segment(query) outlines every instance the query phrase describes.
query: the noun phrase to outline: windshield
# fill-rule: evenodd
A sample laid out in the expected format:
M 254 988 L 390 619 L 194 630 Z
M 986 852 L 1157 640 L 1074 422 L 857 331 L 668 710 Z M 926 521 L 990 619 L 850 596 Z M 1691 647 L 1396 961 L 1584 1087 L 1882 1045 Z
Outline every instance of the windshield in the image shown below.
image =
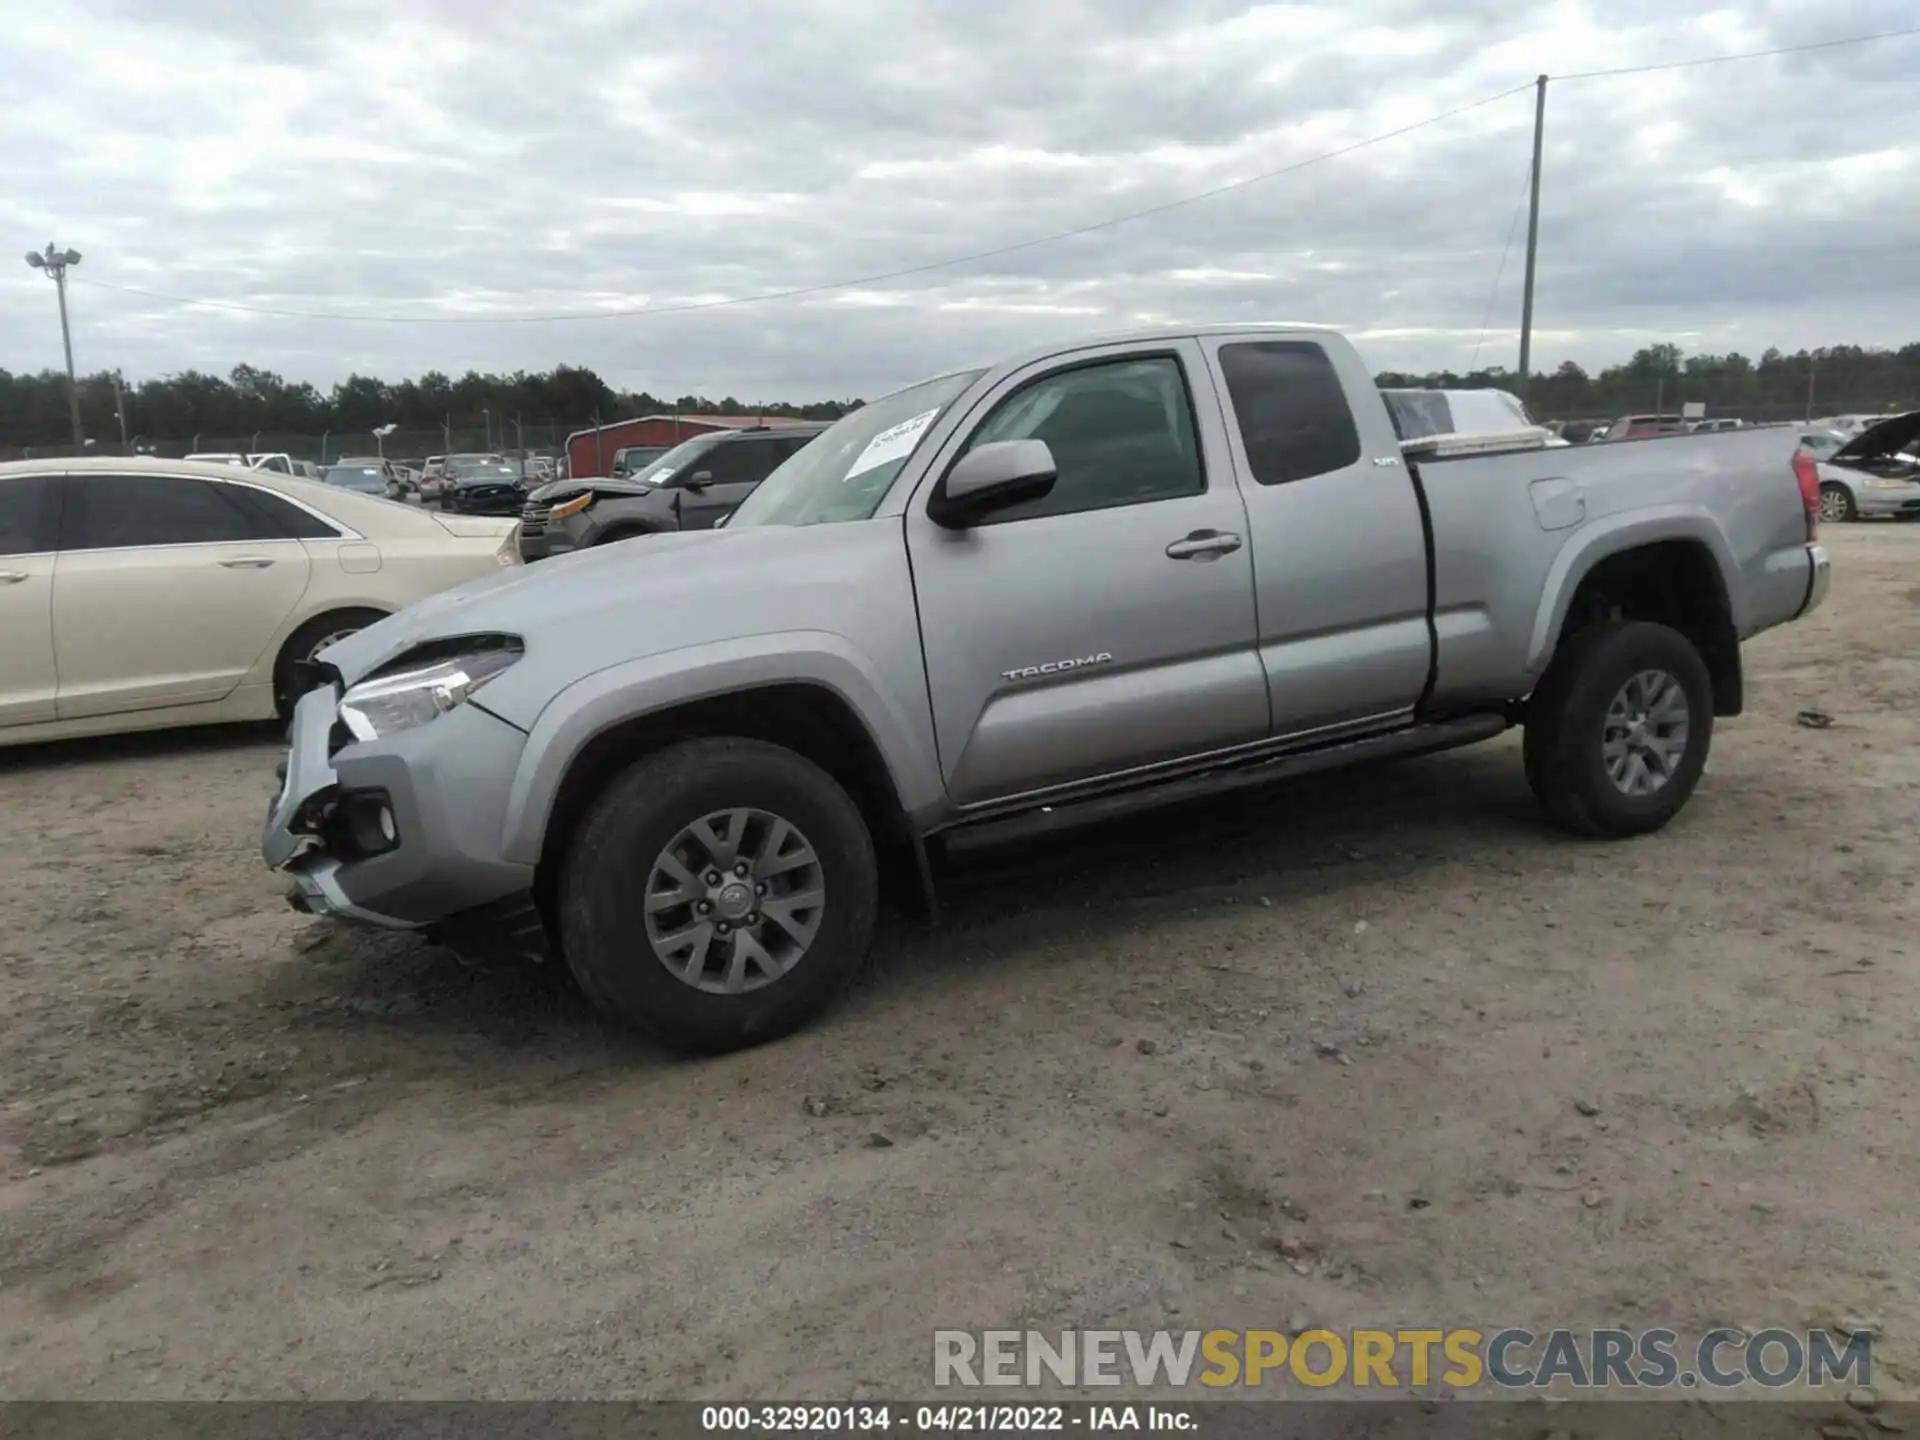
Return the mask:
M 324 471 L 323 479 L 326 484 L 359 490 L 384 491 L 386 482 L 381 472 L 374 467 L 344 466 L 333 466 Z
M 727 528 L 832 523 L 870 519 L 896 477 L 942 414 L 984 372 L 970 371 L 942 377 L 896 393 L 845 416 L 789 458 L 734 511 Z
M 500 462 L 468 461 L 456 461 L 449 466 L 450 473 L 459 478 L 495 478 L 512 479 L 517 478 L 517 471 L 510 465 Z
M 675 471 L 689 461 L 704 453 L 716 443 L 719 437 L 712 435 L 706 435 L 680 443 L 641 468 L 635 470 L 629 461 L 630 479 L 640 483 L 661 484 Z
M 1838 450 L 1846 441 L 1845 437 L 1833 432 L 1813 432 L 1803 434 L 1800 438 L 1800 445 L 1813 454 L 1816 459 L 1825 460 Z

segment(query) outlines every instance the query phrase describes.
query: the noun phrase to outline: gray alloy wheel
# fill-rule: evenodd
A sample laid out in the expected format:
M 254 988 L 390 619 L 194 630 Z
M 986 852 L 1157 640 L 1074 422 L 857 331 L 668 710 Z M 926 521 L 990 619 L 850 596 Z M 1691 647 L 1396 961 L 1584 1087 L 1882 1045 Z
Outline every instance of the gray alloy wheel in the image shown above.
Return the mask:
M 1623 795 L 1648 796 L 1661 791 L 1679 770 L 1688 750 L 1690 714 L 1686 694 L 1678 681 L 1663 670 L 1643 670 L 1630 677 L 1611 700 L 1603 724 L 1602 745 L 1607 774 Z
M 1819 513 L 1821 521 L 1831 523 L 1844 523 L 1854 518 L 1855 508 L 1854 503 L 1845 488 L 1837 484 L 1830 484 L 1822 487 L 1820 492 Z
M 805 958 L 821 926 L 826 898 L 820 859 L 806 837 L 792 823 L 761 809 L 738 808 L 713 812 L 683 828 L 655 859 L 647 879 L 645 897 L 646 935 L 655 956 L 679 981 L 711 994 L 736 995 L 752 992 L 781 979 Z

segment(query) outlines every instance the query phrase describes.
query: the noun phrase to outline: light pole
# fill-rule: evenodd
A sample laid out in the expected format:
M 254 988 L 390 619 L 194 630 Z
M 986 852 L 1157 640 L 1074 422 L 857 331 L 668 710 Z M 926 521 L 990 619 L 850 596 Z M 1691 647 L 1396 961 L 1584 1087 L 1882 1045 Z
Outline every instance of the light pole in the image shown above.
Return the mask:
M 492 437 L 490 415 L 490 409 L 483 408 L 483 432 L 484 436 L 483 447 L 483 452 L 490 453 Z
M 384 461 L 384 440 L 398 429 L 397 423 L 391 422 L 382 426 L 374 428 L 371 432 L 376 439 L 378 456 Z
M 48 275 L 56 284 L 69 389 L 70 415 L 75 448 L 83 448 L 84 442 L 65 294 L 66 269 L 81 262 L 81 255 L 73 249 L 59 250 L 50 241 L 43 251 L 29 252 L 25 259 L 30 266 Z

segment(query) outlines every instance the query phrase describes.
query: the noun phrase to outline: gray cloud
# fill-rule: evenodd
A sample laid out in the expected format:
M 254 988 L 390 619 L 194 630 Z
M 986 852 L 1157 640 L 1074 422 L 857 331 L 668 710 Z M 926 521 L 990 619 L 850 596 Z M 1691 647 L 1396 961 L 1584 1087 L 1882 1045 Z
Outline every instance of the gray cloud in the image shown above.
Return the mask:
M 291 310 L 475 317 L 679 304 L 883 273 L 1086 224 L 1301 161 L 1532 78 L 1792 44 L 1912 23 L 1909 0 L 1732 0 L 1692 19 L 1648 0 L 1519 7 L 1504 0 L 1255 6 L 1216 0 L 930 0 L 819 5 L 787 0 L 562 5 L 198 0 L 77 0 L 15 26 L 0 60 L 0 134 L 11 166 L 0 221 L 22 251 L 51 237 L 87 253 L 77 279 Z M 867 394 L 1040 338 L 1165 319 L 1301 318 L 1348 325 L 1383 369 L 1512 359 L 1523 237 L 1506 246 L 1525 187 L 1532 94 L 1524 93 L 1373 147 L 1136 223 L 847 293 L 678 315 L 537 324 L 343 324 L 175 306 L 85 284 L 73 288 L 78 362 L 139 375 L 250 362 L 324 384 L 348 374 L 591 365 L 619 384 L 754 398 Z M 1920 39 L 1675 71 L 1557 83 L 1550 88 L 1536 358 L 1603 364 L 1657 338 L 1696 350 L 1920 339 L 1912 255 L 1920 234 L 1920 114 L 1907 102 Z M 22 267 L 0 274 L 0 366 L 28 370 L 59 363 L 50 287 Z

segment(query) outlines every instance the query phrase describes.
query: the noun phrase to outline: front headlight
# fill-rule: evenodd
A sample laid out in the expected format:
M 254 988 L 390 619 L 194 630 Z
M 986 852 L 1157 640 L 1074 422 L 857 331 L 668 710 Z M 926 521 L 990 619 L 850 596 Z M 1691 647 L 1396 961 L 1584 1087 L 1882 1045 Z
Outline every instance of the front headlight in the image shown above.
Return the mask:
M 1872 478 L 1861 482 L 1862 488 L 1870 490 L 1896 490 L 1909 488 L 1914 482 L 1907 480 L 1884 478 Z
M 467 700 L 479 688 L 520 659 L 524 649 L 516 639 L 509 644 L 495 644 L 436 661 L 421 657 L 424 663 L 370 677 L 348 688 L 340 703 L 340 718 L 356 740 L 370 740 L 428 723 Z
M 585 510 L 591 506 L 595 498 L 593 491 L 588 491 L 578 496 L 555 505 L 551 509 L 547 518 L 551 521 L 561 520 Z

